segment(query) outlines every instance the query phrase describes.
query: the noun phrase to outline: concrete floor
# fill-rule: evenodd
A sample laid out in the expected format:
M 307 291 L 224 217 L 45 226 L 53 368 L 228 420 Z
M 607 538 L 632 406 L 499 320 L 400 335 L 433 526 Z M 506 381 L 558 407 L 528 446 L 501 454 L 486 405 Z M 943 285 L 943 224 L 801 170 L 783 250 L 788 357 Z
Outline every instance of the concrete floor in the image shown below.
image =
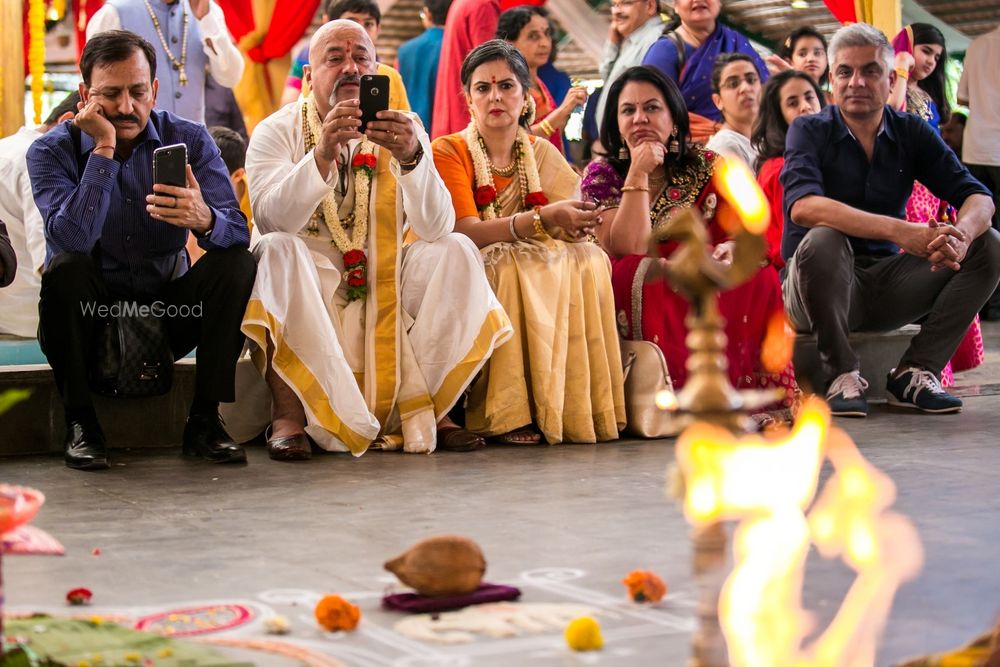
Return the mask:
M 56 535 L 68 548 L 65 558 L 15 557 L 4 559 L 7 603 L 11 610 L 67 612 L 61 600 L 68 589 L 83 585 L 95 591 L 93 611 L 136 615 L 199 604 L 242 601 L 263 615 L 275 611 L 289 617 L 295 627 L 291 640 L 358 666 L 419 665 L 684 665 L 688 655 L 695 592 L 689 573 L 688 529 L 676 504 L 665 497 L 664 471 L 674 458 L 672 441 L 625 441 L 614 444 L 541 448 L 496 447 L 473 453 L 421 456 L 373 452 L 355 460 L 345 455 L 323 455 L 304 465 L 269 462 L 262 447 L 251 448 L 247 467 L 223 467 L 182 460 L 174 450 L 120 451 L 108 473 L 70 472 L 54 457 L 0 458 L 0 479 L 42 489 L 49 499 L 34 524 Z M 967 409 L 958 416 L 900 415 L 878 407 L 867 420 L 839 420 L 871 462 L 889 474 L 898 486 L 897 509 L 914 520 L 923 541 L 927 559 L 920 578 L 900 589 L 876 664 L 889 665 L 907 656 L 955 647 L 988 628 L 1000 614 L 1000 497 L 998 493 L 1000 400 L 986 383 L 1000 379 L 1000 346 L 993 331 L 989 365 L 962 379 Z M 392 579 L 381 563 L 421 537 L 441 533 L 464 533 L 481 543 L 489 563 L 487 581 L 521 586 L 526 602 L 578 602 L 599 609 L 607 646 L 600 654 L 570 654 L 558 632 L 517 639 L 482 640 L 463 646 L 439 646 L 406 639 L 390 630 L 398 617 L 378 610 L 378 598 Z M 804 601 L 822 620 L 831 617 L 852 577 L 841 565 L 811 560 Z M 313 604 L 324 593 L 340 593 L 361 606 L 364 617 L 359 631 L 345 636 L 323 635 L 310 617 Z M 670 584 L 671 594 L 659 607 L 638 609 L 625 601 L 621 578 L 635 568 L 654 569 Z M 231 636 L 263 635 L 259 620 L 232 632 Z M 258 664 L 285 664 L 270 658 Z

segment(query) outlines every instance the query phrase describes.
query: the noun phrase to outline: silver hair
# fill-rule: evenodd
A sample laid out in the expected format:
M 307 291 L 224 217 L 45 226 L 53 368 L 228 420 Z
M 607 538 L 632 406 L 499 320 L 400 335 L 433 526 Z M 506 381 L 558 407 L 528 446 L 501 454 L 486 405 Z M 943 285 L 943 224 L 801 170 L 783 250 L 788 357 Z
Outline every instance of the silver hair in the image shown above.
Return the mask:
M 839 28 L 831 39 L 828 49 L 828 60 L 831 70 L 833 69 L 835 56 L 842 48 L 859 47 L 875 47 L 887 73 L 894 69 L 894 49 L 882 31 L 869 24 L 863 23 L 855 23 Z

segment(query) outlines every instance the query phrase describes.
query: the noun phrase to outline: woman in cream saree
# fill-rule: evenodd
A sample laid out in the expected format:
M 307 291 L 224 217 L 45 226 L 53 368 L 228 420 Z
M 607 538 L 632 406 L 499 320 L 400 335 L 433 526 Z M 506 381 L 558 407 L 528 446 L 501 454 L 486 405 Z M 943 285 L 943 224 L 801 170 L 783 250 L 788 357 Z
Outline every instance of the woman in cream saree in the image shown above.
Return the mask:
M 532 111 L 526 86 L 527 67 L 519 51 L 496 39 L 471 51 L 462 69 L 463 86 L 473 108 L 473 121 L 464 132 L 436 139 L 433 146 L 435 164 L 452 196 L 457 218 L 456 231 L 468 234 L 481 250 L 489 282 L 514 325 L 514 337 L 498 348 L 469 393 L 466 427 L 504 443 L 563 442 L 589 443 L 616 439 L 625 420 L 622 370 L 608 258 L 590 239 L 597 217 L 594 205 L 578 201 L 579 180 L 556 147 L 525 132 Z

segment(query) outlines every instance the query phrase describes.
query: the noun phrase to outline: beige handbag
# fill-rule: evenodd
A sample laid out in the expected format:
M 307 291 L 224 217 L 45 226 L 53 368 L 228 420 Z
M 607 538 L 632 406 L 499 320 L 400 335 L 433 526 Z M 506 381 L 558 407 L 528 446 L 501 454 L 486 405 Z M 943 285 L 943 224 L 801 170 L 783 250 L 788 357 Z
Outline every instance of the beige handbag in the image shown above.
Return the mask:
M 649 341 L 637 340 L 621 340 L 621 346 L 625 381 L 624 386 L 627 422 L 625 431 L 630 435 L 646 438 L 658 438 L 673 437 L 679 434 L 683 427 L 682 420 L 676 412 L 657 408 L 656 397 L 658 393 L 665 390 L 673 393 L 673 387 L 663 353 L 657 345 Z

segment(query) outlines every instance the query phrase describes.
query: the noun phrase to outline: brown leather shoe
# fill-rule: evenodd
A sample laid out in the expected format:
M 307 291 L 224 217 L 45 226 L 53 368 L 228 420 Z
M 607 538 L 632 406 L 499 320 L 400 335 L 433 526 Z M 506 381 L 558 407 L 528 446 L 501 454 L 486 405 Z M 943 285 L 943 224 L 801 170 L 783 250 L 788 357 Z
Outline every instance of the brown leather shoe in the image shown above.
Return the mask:
M 480 449 L 485 446 L 485 440 L 480 436 L 456 425 L 457 426 L 439 427 L 437 431 L 437 449 L 443 451 L 466 452 Z
M 308 438 L 303 432 L 292 436 L 272 438 L 267 440 L 267 445 L 269 457 L 274 460 L 281 461 L 299 461 L 311 459 L 311 446 Z

